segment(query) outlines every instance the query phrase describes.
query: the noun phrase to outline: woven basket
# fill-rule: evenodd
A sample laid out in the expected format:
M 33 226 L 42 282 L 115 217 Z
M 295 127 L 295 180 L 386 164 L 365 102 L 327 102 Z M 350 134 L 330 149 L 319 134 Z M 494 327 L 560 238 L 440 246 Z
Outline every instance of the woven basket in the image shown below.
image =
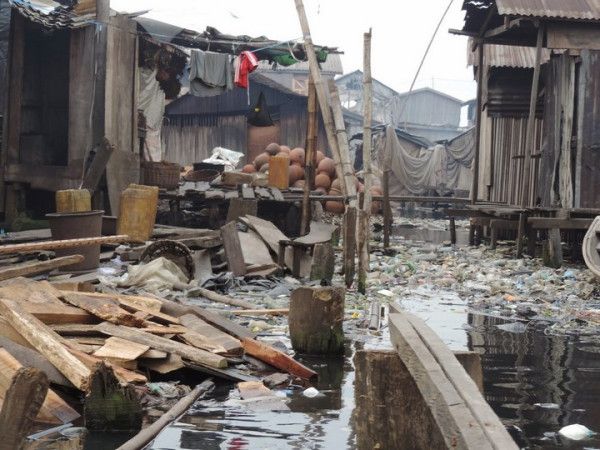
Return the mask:
M 180 175 L 180 167 L 177 163 L 164 162 L 143 162 L 142 167 L 144 184 L 150 186 L 157 186 L 169 190 L 177 189 L 179 185 Z

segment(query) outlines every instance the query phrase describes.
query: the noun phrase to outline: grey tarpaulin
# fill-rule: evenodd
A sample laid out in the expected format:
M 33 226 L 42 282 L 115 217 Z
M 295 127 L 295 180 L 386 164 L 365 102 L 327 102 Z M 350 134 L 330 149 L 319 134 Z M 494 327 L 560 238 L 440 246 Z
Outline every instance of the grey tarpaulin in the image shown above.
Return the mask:
M 146 120 L 146 134 L 143 148 L 144 158 L 147 161 L 153 161 L 157 162 L 162 160 L 161 132 L 163 119 L 165 108 L 165 94 L 160 88 L 160 84 L 156 77 L 157 73 L 156 69 L 141 68 L 139 72 L 139 90 L 138 107 L 142 110 Z
M 474 144 L 473 133 L 469 131 L 445 144 L 437 144 L 430 148 L 420 147 L 411 142 L 399 139 L 394 128 L 389 125 L 380 139 L 376 139 L 376 145 L 378 149 L 377 161 L 385 162 L 379 166 L 379 173 L 384 167 L 390 167 L 390 195 L 423 195 L 431 191 L 435 191 L 441 195 L 458 190 L 466 190 L 470 188 L 471 173 L 470 168 L 474 153 Z M 389 165 L 384 163 L 389 160 Z

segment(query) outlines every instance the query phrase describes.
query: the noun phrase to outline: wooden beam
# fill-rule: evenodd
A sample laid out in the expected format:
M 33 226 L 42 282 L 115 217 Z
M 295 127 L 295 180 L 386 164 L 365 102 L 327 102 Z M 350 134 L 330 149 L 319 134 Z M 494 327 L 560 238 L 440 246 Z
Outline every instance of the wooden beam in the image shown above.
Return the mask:
M 97 188 L 100 181 L 104 173 L 109 160 L 115 148 L 105 137 L 100 144 L 97 146 L 91 163 L 83 179 L 81 186 L 82 189 L 87 189 L 93 193 Z
M 82 391 L 86 391 L 89 386 L 89 382 L 91 374 L 90 370 L 86 367 L 63 346 L 63 339 L 57 334 L 32 315 L 28 313 L 16 302 L 6 299 L 0 299 L 0 313 L 10 324 L 19 333 L 40 353 L 44 356 L 77 388 Z
M 525 157 L 523 169 L 523 179 L 521 203 L 522 207 L 530 206 L 529 195 L 530 197 L 530 176 L 532 155 L 536 149 L 534 148 L 535 140 L 535 131 L 536 109 L 539 86 L 541 59 L 544 34 L 544 26 L 538 23 L 538 27 L 536 49 L 534 69 L 532 83 L 528 118 L 527 123 L 525 153 Z
M 98 330 L 107 335 L 117 337 L 141 344 L 147 345 L 152 348 L 170 353 L 174 353 L 199 365 L 218 368 L 227 368 L 227 360 L 222 357 L 202 350 L 197 348 L 147 333 L 138 329 L 114 325 L 105 321 L 97 326 Z
M 234 276 L 242 276 L 246 274 L 246 267 L 242 252 L 241 245 L 235 220 L 234 220 L 221 227 L 221 235 L 229 270 L 232 272 Z
M 51 303 L 42 303 L 24 302 L 20 304 L 25 311 L 31 314 L 45 324 L 87 324 L 98 323 L 98 320 L 95 316 L 80 308 L 64 305 L 58 305 Z
M 206 340 L 214 345 L 223 347 L 228 353 L 237 354 L 243 351 L 241 343 L 239 340 L 224 332 L 212 326 L 194 314 L 185 314 L 179 319 L 184 326 L 198 334 L 205 337 Z
M 120 307 L 118 302 L 112 299 L 106 298 L 101 299 L 88 296 L 84 293 L 71 293 L 63 295 L 64 300 L 72 305 L 87 311 L 97 317 L 115 324 L 136 327 L 144 326 L 145 321 L 128 312 Z
M 16 373 L 7 392 L 0 413 L 0 428 L 3 432 L 0 442 L 0 450 L 8 450 L 23 449 L 26 439 L 34 425 L 34 419 L 37 415 L 45 399 L 49 384 L 46 375 L 38 369 L 30 368 L 21 368 Z
M 81 246 L 102 244 L 128 241 L 128 235 L 117 235 L 115 236 L 110 236 L 94 237 L 74 239 L 51 241 L 17 244 L 0 246 L 0 254 L 4 254 L 28 252 L 42 250 L 52 250 L 77 247 Z
M 85 258 L 81 255 L 72 255 L 70 256 L 60 257 L 44 261 L 35 261 L 0 269 L 0 281 L 18 277 L 34 275 L 51 271 L 58 268 L 82 262 Z
M 527 220 L 528 225 L 534 229 L 554 229 L 554 228 L 562 230 L 588 230 L 592 224 L 594 219 L 576 218 L 568 219 L 537 217 L 529 217 Z

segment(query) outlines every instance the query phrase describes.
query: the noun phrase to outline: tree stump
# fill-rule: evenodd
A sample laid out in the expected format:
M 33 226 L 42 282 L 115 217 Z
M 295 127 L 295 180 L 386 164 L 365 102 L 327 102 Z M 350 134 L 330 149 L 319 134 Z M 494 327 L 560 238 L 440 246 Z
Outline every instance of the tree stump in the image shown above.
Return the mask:
M 290 302 L 289 324 L 292 346 L 299 353 L 309 355 L 339 355 L 344 353 L 344 335 L 343 330 L 345 290 L 340 287 L 303 287 L 293 291 Z
M 121 387 L 112 370 L 104 364 L 100 363 L 95 366 L 91 380 L 89 393 L 85 399 L 84 410 L 85 425 L 89 430 L 134 431 L 141 430 L 142 420 L 142 408 L 137 394 L 132 385 Z
M 561 238 L 560 229 L 549 229 L 548 231 L 547 238 L 543 246 L 543 257 L 544 265 L 549 267 L 556 268 L 560 268 L 563 262 L 563 258 Z

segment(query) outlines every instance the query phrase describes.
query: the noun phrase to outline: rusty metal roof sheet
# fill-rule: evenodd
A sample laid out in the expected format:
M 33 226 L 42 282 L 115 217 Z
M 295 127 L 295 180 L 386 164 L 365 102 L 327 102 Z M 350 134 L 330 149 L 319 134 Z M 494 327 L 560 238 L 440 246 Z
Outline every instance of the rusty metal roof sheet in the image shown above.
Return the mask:
M 535 47 L 527 47 L 504 45 L 493 45 L 489 44 L 484 46 L 484 65 L 492 67 L 525 68 L 533 68 L 535 64 L 535 57 L 536 51 Z M 478 66 L 478 50 L 472 51 L 471 39 L 469 39 L 468 52 L 468 65 L 473 66 Z M 541 65 L 550 60 L 551 52 L 549 49 L 542 49 Z
M 499 15 L 507 15 L 555 18 L 583 20 L 600 20 L 600 0 L 496 0 Z
M 47 28 L 75 28 L 87 25 L 91 20 L 95 19 L 95 11 L 80 15 L 75 12 L 73 6 L 76 5 L 62 4 L 53 0 L 9 0 L 10 5 L 22 15 L 32 21 L 38 23 Z

